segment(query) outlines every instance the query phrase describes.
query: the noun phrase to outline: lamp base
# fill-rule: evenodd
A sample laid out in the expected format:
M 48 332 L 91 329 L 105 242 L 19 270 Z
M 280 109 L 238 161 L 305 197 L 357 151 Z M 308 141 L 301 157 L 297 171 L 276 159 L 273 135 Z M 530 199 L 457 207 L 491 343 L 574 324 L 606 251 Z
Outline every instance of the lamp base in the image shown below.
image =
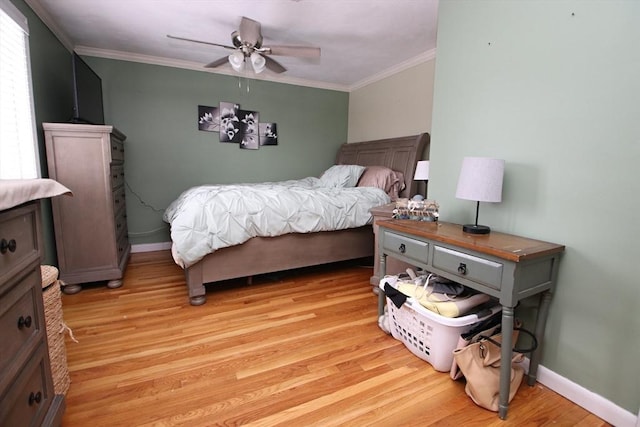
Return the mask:
M 489 234 L 490 232 L 490 227 L 482 225 L 472 224 L 465 224 L 467 225 L 463 225 L 463 232 L 473 234 Z

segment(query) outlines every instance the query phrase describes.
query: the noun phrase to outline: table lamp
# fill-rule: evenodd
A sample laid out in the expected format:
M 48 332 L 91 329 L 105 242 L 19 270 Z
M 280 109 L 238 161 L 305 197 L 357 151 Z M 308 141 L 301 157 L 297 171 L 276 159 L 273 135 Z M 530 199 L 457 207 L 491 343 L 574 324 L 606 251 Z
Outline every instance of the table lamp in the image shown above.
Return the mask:
M 418 161 L 415 172 L 413 177 L 414 181 L 425 181 L 425 190 L 424 194 L 425 200 L 427 197 L 427 186 L 426 182 L 429 180 L 429 161 Z
M 464 157 L 458 182 L 456 194 L 456 198 L 476 201 L 476 209 L 475 224 L 467 224 L 463 226 L 463 231 L 468 233 L 477 234 L 486 234 L 490 233 L 490 227 L 483 225 L 478 225 L 479 202 L 501 202 L 503 178 L 504 172 L 504 160 L 484 157 Z

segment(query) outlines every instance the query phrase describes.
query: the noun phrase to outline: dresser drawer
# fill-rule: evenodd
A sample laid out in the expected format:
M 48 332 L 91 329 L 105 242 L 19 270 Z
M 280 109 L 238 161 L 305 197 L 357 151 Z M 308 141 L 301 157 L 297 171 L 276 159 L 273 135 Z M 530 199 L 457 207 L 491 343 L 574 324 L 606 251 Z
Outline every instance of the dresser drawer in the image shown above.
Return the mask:
M 122 233 L 118 238 L 117 243 L 117 247 L 118 255 L 117 253 L 118 262 L 120 263 L 125 255 L 126 257 L 130 251 L 130 246 L 128 238 L 126 223 L 124 229 Z
M 116 163 L 120 163 L 124 162 L 124 144 L 116 139 L 111 135 L 110 145 L 111 151 L 111 156 L 112 162 Z
M 122 214 L 124 217 L 123 211 L 125 207 L 125 191 L 124 187 L 120 187 L 113 191 L 113 211 L 115 214 L 117 216 Z
M 501 287 L 503 266 L 502 264 L 439 246 L 434 246 L 434 251 L 432 265 L 436 268 L 452 273 L 457 276 L 481 283 L 498 291 Z
M 110 173 L 111 188 L 113 191 L 124 184 L 124 165 L 118 165 L 116 166 L 111 166 Z
M 0 217 L 0 283 L 4 283 L 8 278 L 12 276 L 31 262 L 39 258 L 38 229 L 38 204 L 31 204 L 2 213 Z
M 32 351 L 43 336 L 42 328 L 43 322 L 38 308 L 42 295 L 39 263 L 34 263 L 30 269 L 24 274 L 17 276 L 18 283 L 11 282 L 6 293 L 0 294 L 0 339 L 2 343 L 0 350 L 0 385 L 4 385 L 9 369 L 24 360 L 26 354 Z M 23 360 L 18 360 L 19 356 Z
M 118 238 L 127 230 L 126 213 L 126 209 L 122 209 L 116 214 L 115 221 L 115 232 L 116 238 Z
M 383 241 L 384 241 L 383 246 L 385 250 L 390 252 L 389 254 L 395 253 L 422 263 L 427 263 L 429 244 L 424 242 L 400 235 L 384 230 Z
M 48 360 L 45 356 L 46 347 L 43 343 L 32 356 L 22 370 L 7 392 L 2 398 L 2 405 L 0 405 L 0 424 L 6 426 L 37 426 L 41 425 L 54 396 L 53 384 L 49 377 Z

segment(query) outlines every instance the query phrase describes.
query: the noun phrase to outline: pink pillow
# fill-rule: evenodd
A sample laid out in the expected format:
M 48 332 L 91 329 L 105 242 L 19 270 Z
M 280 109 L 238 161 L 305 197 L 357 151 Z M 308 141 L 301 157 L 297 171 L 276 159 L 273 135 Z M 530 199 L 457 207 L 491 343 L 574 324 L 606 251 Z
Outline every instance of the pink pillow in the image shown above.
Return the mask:
M 374 187 L 382 189 L 394 202 L 399 196 L 399 192 L 403 190 L 405 186 L 403 173 L 391 170 L 392 169 L 382 166 L 367 166 L 364 172 L 361 176 L 357 184 L 358 187 Z

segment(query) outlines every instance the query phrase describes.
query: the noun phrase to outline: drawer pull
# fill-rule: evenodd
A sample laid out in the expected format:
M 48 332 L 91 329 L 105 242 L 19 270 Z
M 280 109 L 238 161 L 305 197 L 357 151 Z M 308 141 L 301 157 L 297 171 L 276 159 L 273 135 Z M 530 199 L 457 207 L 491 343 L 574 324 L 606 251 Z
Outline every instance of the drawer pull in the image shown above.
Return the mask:
M 15 252 L 17 248 L 17 244 L 14 238 L 8 241 L 6 239 L 2 239 L 0 242 L 0 253 L 4 254 L 8 251 L 7 250 L 11 252 Z
M 32 319 L 31 316 L 27 316 L 26 318 L 22 316 L 20 316 L 18 320 L 18 327 L 19 329 L 23 329 L 25 327 L 29 329 L 32 323 Z
M 406 251 L 406 247 L 404 243 L 402 245 L 401 243 L 398 249 L 400 253 L 404 254 Z
M 33 406 L 34 402 L 35 403 L 39 404 L 42 400 L 42 393 L 39 391 L 35 393 L 33 392 L 31 392 L 29 396 L 29 406 Z
M 460 263 L 457 270 L 459 274 L 464 275 L 468 274 L 467 273 L 467 268 L 465 263 Z

